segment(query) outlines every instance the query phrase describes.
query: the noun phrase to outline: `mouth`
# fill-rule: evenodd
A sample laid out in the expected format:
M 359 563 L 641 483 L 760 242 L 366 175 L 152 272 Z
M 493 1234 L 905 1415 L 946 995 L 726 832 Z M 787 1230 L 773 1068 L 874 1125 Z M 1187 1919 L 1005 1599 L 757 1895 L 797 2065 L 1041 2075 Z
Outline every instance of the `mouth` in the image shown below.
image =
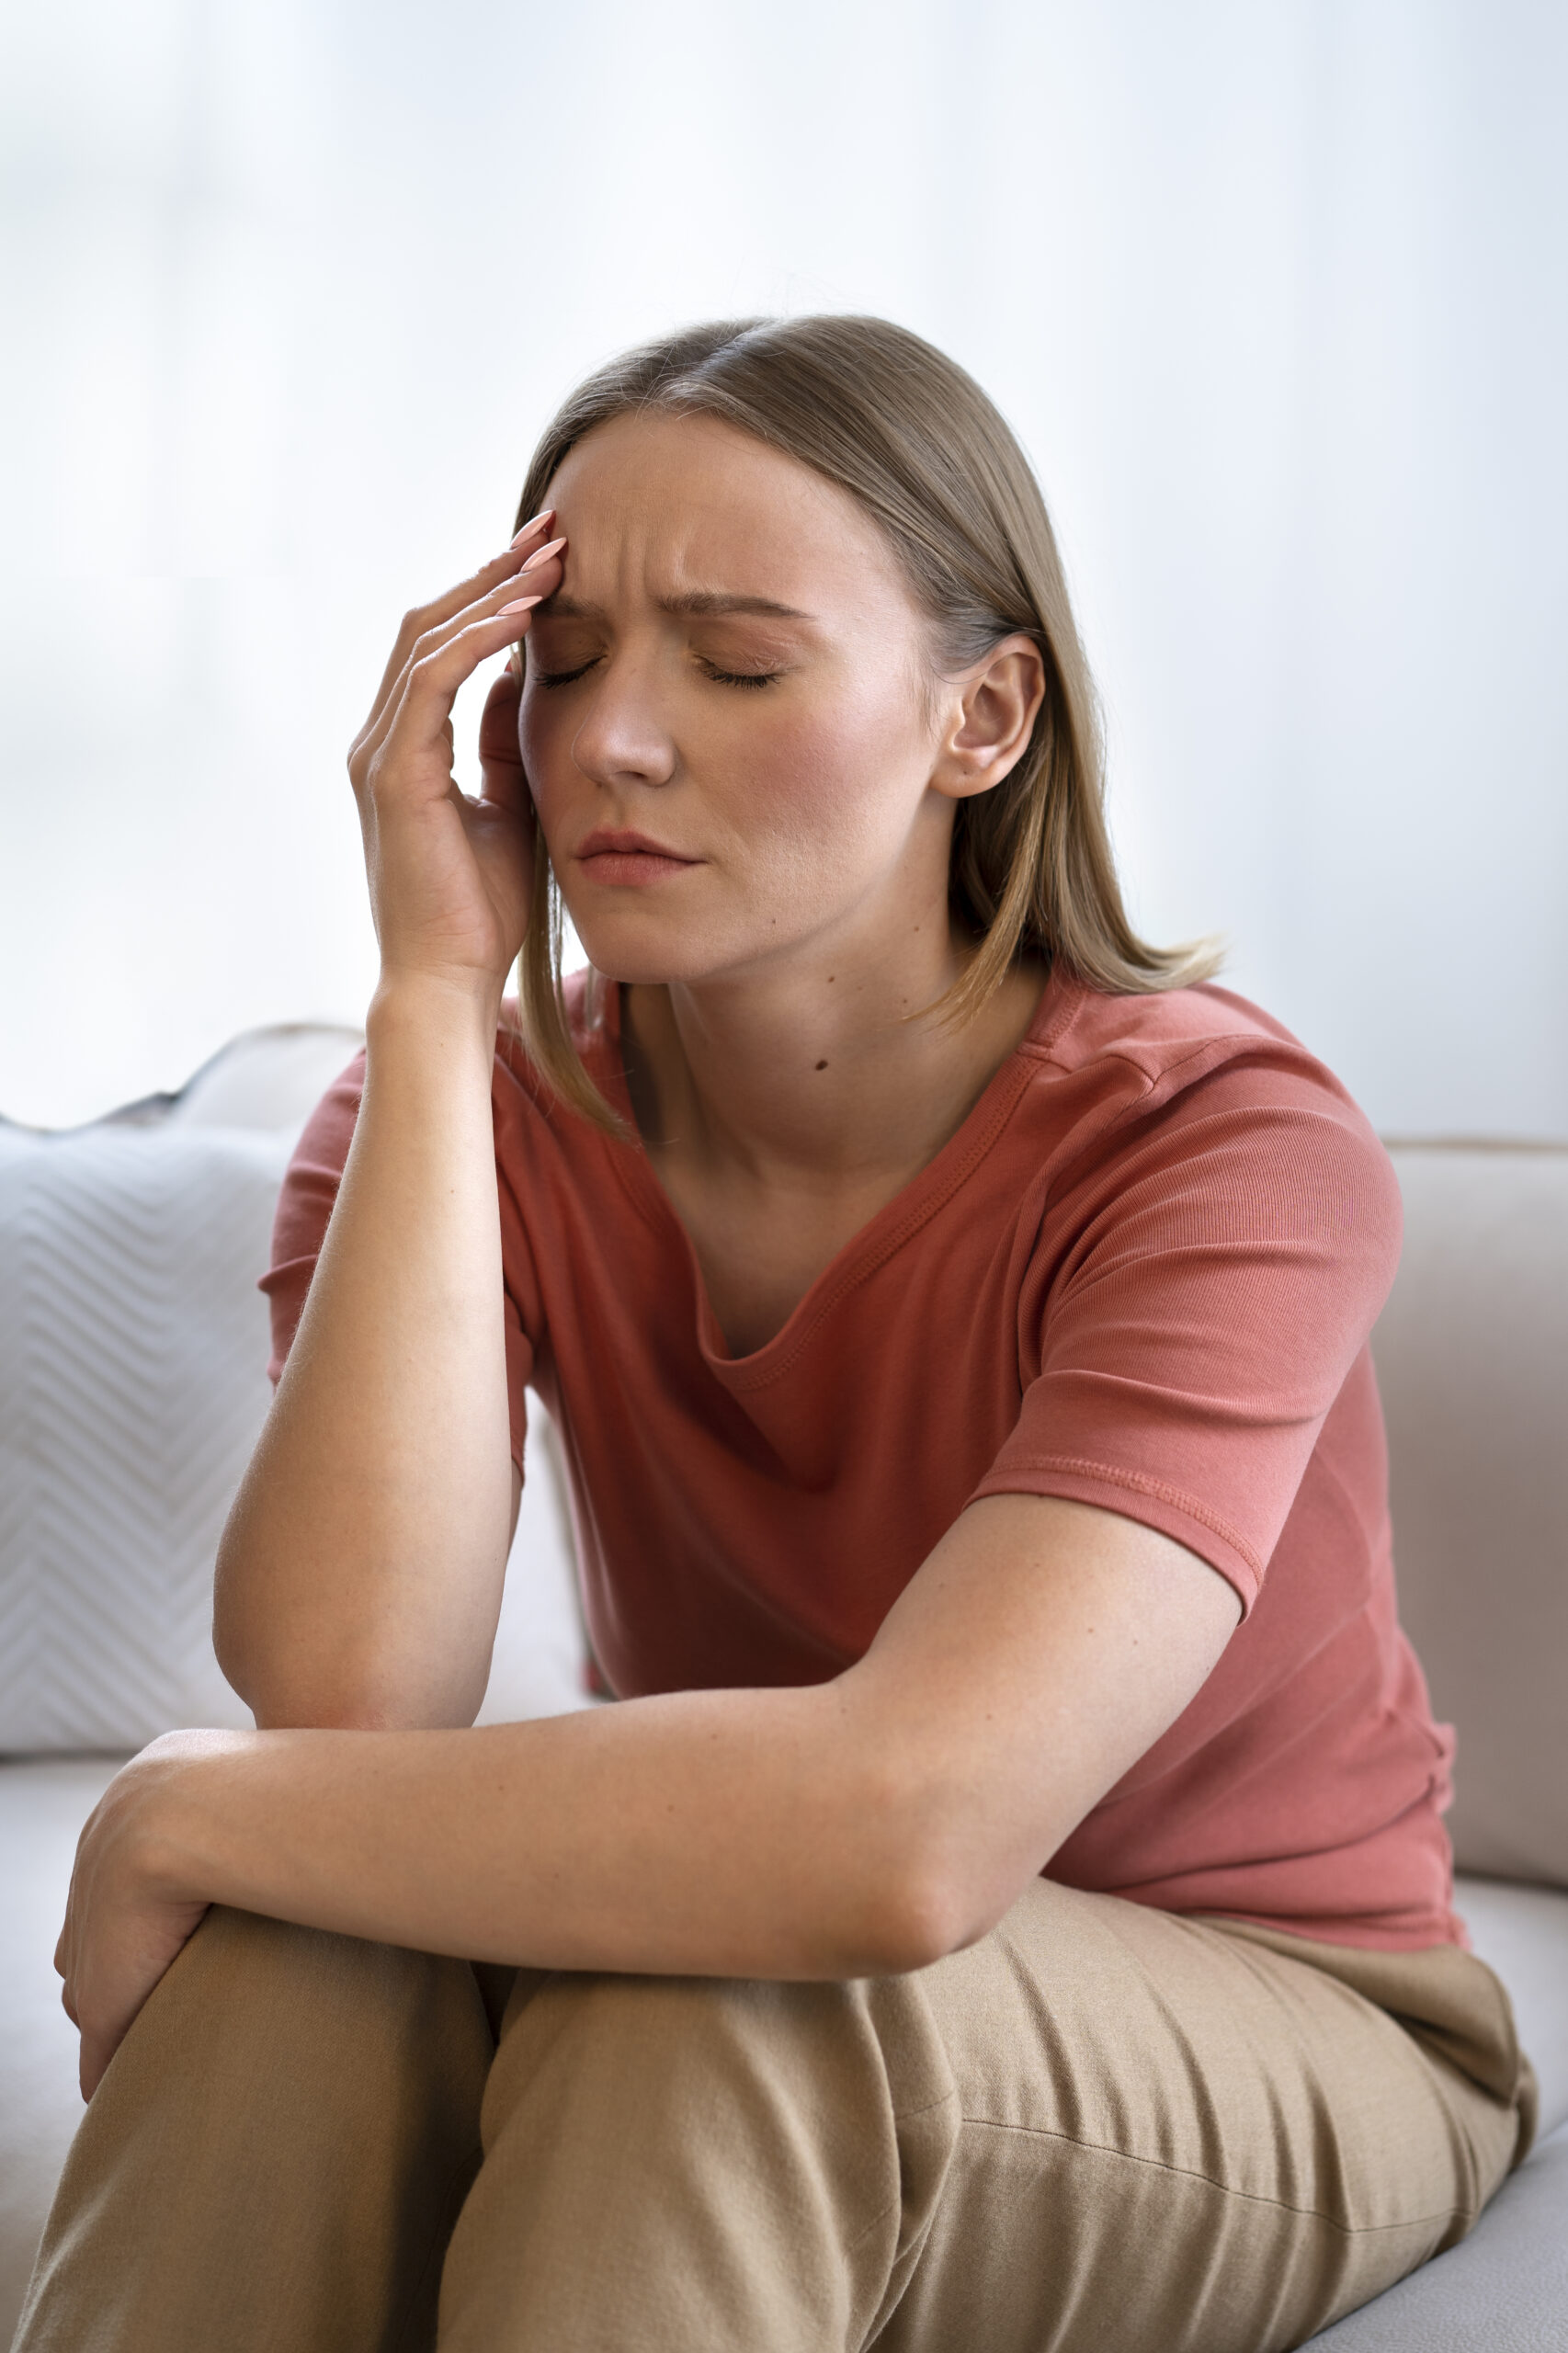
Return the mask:
M 610 887 L 650 884 L 687 870 L 703 861 L 684 857 L 681 853 L 638 832 L 599 828 L 589 834 L 574 857 L 585 879 Z

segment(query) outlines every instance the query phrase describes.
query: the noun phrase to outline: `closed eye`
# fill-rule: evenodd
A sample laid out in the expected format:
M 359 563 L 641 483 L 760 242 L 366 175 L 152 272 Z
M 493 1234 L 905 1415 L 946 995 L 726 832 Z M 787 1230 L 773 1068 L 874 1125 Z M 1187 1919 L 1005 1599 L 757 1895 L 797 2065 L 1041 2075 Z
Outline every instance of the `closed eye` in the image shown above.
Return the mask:
M 783 674 L 779 671 L 765 672 L 737 673 L 726 671 L 705 660 L 701 665 L 706 675 L 715 682 L 744 688 L 760 688 L 771 684 Z
M 704 659 L 701 664 L 704 674 L 715 683 L 748 689 L 762 688 L 784 675 L 783 671 L 737 672 L 728 671 Z M 540 685 L 546 688 L 564 688 L 582 678 L 594 665 L 598 656 L 570 669 L 552 672 L 537 669 L 534 674 Z

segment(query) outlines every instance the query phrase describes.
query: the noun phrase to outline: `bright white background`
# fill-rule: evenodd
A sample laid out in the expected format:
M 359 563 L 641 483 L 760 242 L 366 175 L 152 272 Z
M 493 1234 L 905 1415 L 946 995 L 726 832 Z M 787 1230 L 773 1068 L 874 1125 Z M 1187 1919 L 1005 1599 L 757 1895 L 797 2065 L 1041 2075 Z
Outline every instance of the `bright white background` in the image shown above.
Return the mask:
M 1553 0 L 77 0 L 69 9 L 12 5 L 3 34 L 5 603 L 0 622 L 0 1110 L 64 1123 L 183 1076 L 238 1027 L 300 1016 L 358 1017 L 374 968 L 342 758 L 400 612 L 502 544 L 528 449 L 552 403 L 597 358 L 648 332 L 711 313 L 839 307 L 884 311 L 948 346 L 994 393 L 1035 457 L 1052 504 L 1109 713 L 1115 822 L 1137 917 L 1159 938 L 1228 932 L 1232 984 L 1263 999 L 1338 1068 L 1386 1132 L 1568 1134 L 1568 10 Z

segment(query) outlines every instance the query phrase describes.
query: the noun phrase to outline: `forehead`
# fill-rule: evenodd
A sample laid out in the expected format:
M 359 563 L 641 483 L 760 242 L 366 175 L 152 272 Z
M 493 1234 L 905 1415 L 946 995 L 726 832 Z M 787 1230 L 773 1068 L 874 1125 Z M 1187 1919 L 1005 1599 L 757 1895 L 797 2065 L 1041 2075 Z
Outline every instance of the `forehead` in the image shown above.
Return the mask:
M 884 613 L 891 604 L 915 611 L 895 557 L 878 526 L 850 494 L 801 461 L 721 420 L 704 416 L 628 415 L 592 430 L 565 457 L 546 494 L 568 539 L 567 592 L 598 597 L 639 587 L 660 597 L 709 591 L 754 594 L 818 612 L 826 601 L 867 599 Z

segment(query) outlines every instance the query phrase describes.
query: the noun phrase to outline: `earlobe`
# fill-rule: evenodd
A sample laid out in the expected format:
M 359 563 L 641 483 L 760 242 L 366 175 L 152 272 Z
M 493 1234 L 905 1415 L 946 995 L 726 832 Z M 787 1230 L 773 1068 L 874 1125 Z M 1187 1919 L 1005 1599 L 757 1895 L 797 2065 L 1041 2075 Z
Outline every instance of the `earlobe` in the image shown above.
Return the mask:
M 933 789 L 953 800 L 970 798 L 995 788 L 1014 768 L 1026 751 L 1044 694 L 1044 667 L 1039 649 L 1031 638 L 1020 633 L 1002 641 L 960 683 L 960 700 L 950 719 L 931 779 Z

